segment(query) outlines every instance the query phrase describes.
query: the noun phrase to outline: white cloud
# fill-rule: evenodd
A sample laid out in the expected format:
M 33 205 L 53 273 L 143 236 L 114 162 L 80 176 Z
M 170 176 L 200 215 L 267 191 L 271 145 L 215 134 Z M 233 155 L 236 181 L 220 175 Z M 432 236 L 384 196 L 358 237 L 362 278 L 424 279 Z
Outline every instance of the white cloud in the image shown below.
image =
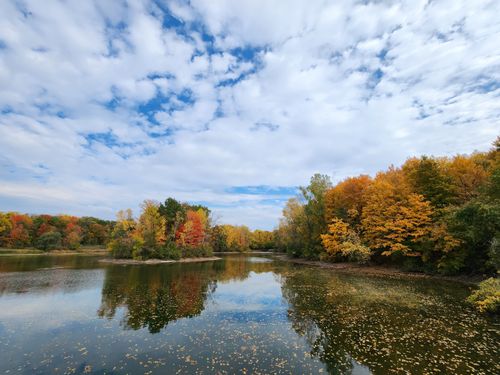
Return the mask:
M 404 1 L 400 2 L 248 1 L 191 1 L 191 6 L 173 0 L 157 5 L 146 1 L 120 2 L 5 2 L 0 3 L 0 203 L 2 209 L 35 212 L 61 212 L 112 217 L 112 212 L 124 207 L 137 208 L 142 199 L 174 196 L 183 200 L 206 202 L 223 221 L 270 228 L 276 223 L 284 196 L 272 204 L 273 195 L 227 193 L 230 186 L 294 186 L 306 183 L 313 172 L 331 173 L 335 179 L 358 173 L 371 173 L 415 154 L 450 154 L 488 148 L 498 133 L 500 110 L 500 55 L 498 51 L 500 3 L 493 1 Z M 165 9 L 169 8 L 176 22 L 163 19 Z

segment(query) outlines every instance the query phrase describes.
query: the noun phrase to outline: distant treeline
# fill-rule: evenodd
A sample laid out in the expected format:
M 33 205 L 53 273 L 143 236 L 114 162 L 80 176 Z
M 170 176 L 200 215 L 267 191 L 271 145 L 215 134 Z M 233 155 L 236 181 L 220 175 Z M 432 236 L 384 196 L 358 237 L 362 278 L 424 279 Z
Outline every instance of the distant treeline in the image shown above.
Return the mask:
M 273 232 L 259 230 L 251 231 L 247 226 L 213 225 L 210 210 L 205 206 L 182 203 L 172 198 L 168 198 L 162 204 L 149 200 L 142 203 L 140 216 L 136 219 L 130 209 L 119 211 L 116 221 L 107 221 L 92 217 L 77 217 L 66 215 L 31 215 L 14 212 L 0 213 L 0 247 L 15 248 L 34 247 L 43 250 L 66 249 L 77 250 L 81 245 L 94 246 L 107 246 L 115 257 L 143 259 L 150 258 L 173 258 L 210 255 L 213 251 L 224 252 L 244 252 L 253 249 L 270 249 L 274 247 L 274 237 Z
M 91 217 L 77 217 L 66 215 L 30 215 L 14 212 L 0 213 L 0 247 L 17 248 L 35 247 L 43 250 L 64 249 L 78 249 L 81 245 L 98 246 L 105 246 L 109 240 L 111 232 L 114 226 L 114 222 Z
M 301 195 L 287 202 L 276 235 L 277 246 L 295 256 L 334 261 L 354 261 L 398 264 L 409 270 L 436 272 L 445 274 L 468 273 L 494 273 L 500 268 L 500 137 L 489 152 L 476 152 L 470 155 L 458 155 L 452 158 L 425 156 L 409 159 L 400 167 L 392 167 L 371 177 L 366 175 L 347 178 L 333 186 L 328 176 L 318 174 L 312 177 L 309 186 L 301 188 Z

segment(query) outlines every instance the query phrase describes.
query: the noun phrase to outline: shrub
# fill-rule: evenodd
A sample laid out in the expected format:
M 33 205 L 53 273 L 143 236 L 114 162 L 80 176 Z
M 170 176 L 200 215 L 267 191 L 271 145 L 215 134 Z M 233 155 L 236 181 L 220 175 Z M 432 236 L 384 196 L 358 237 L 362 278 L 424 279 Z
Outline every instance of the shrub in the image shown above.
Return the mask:
M 346 258 L 349 262 L 366 263 L 370 260 L 371 252 L 369 248 L 359 243 L 354 242 L 344 242 L 341 251 L 342 256 Z
M 119 237 L 112 240 L 108 245 L 109 250 L 111 251 L 111 255 L 115 258 L 122 258 L 129 259 L 133 257 L 135 258 L 137 254 L 139 247 L 136 239 L 129 237 Z
M 196 247 L 183 247 L 182 250 L 182 257 L 185 258 L 190 258 L 203 257 L 212 256 L 213 254 L 213 250 L 211 246 L 207 244 Z
M 333 219 L 331 224 L 328 227 L 328 233 L 321 235 L 322 243 L 326 253 L 321 256 L 322 259 L 333 261 L 339 260 L 352 262 L 365 263 L 370 259 L 371 253 L 370 249 L 362 244 L 358 234 L 350 228 L 349 224 L 340 219 Z
M 46 251 L 52 250 L 56 249 L 61 248 L 61 241 L 62 237 L 61 233 L 53 231 L 49 232 L 48 232 L 41 235 L 36 242 L 36 248 L 39 249 Z
M 182 252 L 180 248 L 173 242 L 169 242 L 163 246 L 158 250 L 158 257 L 161 259 L 167 259 L 178 260 L 182 257 Z
M 470 295 L 467 300 L 468 302 L 473 304 L 480 312 L 500 313 L 500 278 L 490 278 L 483 281 L 479 284 L 479 288 Z

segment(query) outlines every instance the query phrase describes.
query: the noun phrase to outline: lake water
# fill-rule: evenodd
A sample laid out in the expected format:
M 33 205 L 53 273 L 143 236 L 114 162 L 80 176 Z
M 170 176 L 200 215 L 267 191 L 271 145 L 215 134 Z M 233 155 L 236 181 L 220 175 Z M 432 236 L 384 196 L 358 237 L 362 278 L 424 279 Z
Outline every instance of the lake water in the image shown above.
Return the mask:
M 0 256 L 0 373 L 19 374 L 67 374 L 78 373 L 101 374 L 318 374 L 398 374 L 500 374 L 498 321 L 476 313 L 463 302 L 470 291 L 468 287 L 457 283 L 428 280 L 346 274 L 282 262 L 271 257 L 234 255 L 209 263 L 147 265 L 105 265 L 92 256 Z

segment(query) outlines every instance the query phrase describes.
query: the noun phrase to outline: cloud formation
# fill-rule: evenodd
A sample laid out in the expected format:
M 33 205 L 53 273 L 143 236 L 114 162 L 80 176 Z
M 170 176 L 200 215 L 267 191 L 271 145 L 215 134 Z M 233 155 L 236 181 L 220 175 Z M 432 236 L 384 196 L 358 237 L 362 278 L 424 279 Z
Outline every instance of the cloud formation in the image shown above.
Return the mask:
M 499 1 L 301 1 L 226 0 L 204 1 L 10 1 L 0 3 L 0 205 L 3 210 L 77 214 L 112 218 L 119 208 L 135 208 L 146 198 L 162 200 L 169 196 L 209 205 L 221 222 L 246 224 L 253 228 L 273 228 L 286 199 L 315 172 L 331 174 L 334 180 L 358 173 L 371 173 L 416 154 L 448 155 L 487 148 L 497 135 L 500 112 Z

